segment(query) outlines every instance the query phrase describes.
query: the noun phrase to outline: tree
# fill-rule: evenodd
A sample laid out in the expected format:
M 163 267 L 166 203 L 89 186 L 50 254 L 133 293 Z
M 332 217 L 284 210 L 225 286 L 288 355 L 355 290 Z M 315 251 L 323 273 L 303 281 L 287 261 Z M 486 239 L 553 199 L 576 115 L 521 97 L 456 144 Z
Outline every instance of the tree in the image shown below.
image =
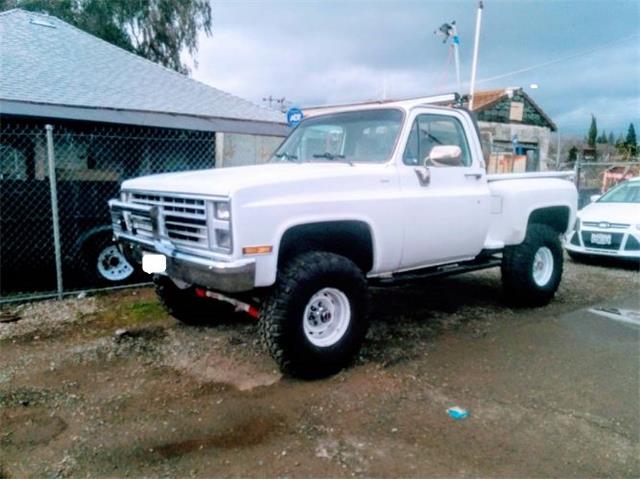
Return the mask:
M 601 134 L 597 137 L 597 143 L 600 144 L 605 144 L 608 142 L 608 138 L 605 131 L 603 130 Z
M 590 147 L 595 147 L 597 138 L 597 125 L 595 116 L 592 113 L 591 120 L 591 124 L 589 129 L 587 138 L 587 142 Z
M 613 145 L 615 144 L 615 140 L 613 132 L 610 132 L 608 138 L 608 144 Z
M 574 144 L 569 150 L 567 159 L 567 163 L 572 164 L 576 162 L 578 155 L 578 149 Z
M 198 33 L 202 31 L 208 36 L 212 31 L 212 12 L 209 0 L 0 0 L 0 11 L 16 8 L 53 15 L 81 29 L 113 44 L 184 74 L 189 74 L 189 69 L 181 58 L 181 52 L 186 51 L 194 61 L 198 48 Z
M 630 123 L 627 133 L 625 141 L 625 145 L 628 151 L 631 156 L 635 156 L 637 152 L 637 141 L 635 129 L 633 123 Z

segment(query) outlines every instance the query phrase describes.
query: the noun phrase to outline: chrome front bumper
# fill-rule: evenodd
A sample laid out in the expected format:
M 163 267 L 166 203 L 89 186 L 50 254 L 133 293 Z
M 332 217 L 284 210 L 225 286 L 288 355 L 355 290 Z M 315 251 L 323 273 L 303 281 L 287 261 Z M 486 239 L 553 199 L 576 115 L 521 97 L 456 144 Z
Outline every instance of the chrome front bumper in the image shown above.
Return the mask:
M 255 272 L 256 268 L 255 259 L 245 259 L 226 261 L 209 258 L 179 251 L 169 241 L 159 239 L 157 235 L 153 238 L 142 238 L 126 231 L 126 227 L 120 220 L 120 214 L 124 211 L 134 211 L 138 214 L 149 215 L 152 224 L 156 225 L 152 207 L 127 203 L 112 199 L 109 203 L 112 215 L 114 238 L 123 244 L 125 253 L 139 263 L 144 252 L 164 254 L 167 260 L 166 275 L 184 282 L 218 291 L 232 293 L 252 290 L 255 285 Z

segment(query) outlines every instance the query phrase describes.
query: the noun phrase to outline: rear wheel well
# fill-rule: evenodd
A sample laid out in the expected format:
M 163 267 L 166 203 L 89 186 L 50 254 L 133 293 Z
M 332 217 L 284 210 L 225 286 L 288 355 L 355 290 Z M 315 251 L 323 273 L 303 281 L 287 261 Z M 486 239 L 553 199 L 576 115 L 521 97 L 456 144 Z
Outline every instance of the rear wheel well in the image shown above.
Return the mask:
M 563 206 L 557 206 L 555 207 L 548 207 L 535 210 L 529 215 L 528 225 L 537 224 L 547 225 L 555 231 L 559 233 L 564 233 L 569 228 L 570 208 Z
M 279 268 L 290 259 L 302 253 L 310 251 L 325 251 L 341 255 L 351 260 L 365 273 L 369 272 L 373 266 L 373 239 L 368 225 L 360 221 L 334 221 L 330 222 L 321 222 L 294 226 L 287 230 L 283 236 L 280 245 L 278 259 Z

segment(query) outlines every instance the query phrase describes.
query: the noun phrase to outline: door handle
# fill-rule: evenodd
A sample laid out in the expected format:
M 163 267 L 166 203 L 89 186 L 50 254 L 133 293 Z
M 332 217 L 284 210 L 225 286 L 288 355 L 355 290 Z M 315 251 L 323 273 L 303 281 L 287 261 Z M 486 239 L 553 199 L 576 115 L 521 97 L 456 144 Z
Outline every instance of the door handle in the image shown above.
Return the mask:
M 472 177 L 476 179 L 477 180 L 481 179 L 483 174 L 481 173 L 468 173 L 464 174 L 465 177 L 470 178 Z

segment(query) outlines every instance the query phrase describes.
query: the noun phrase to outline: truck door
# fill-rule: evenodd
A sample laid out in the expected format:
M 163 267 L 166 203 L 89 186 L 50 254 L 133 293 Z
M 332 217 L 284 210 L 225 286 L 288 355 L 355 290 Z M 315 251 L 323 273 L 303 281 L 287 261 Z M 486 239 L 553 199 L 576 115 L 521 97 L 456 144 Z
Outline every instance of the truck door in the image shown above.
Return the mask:
M 490 197 L 482 152 L 475 128 L 470 119 L 461 112 L 446 112 L 442 110 L 425 108 L 413 115 L 412 123 L 399 168 L 400 173 L 404 213 L 404 236 L 401 269 L 409 269 L 438 264 L 460 261 L 474 257 L 482 250 L 489 227 Z M 461 155 L 443 162 L 432 161 L 430 157 L 432 149 L 437 146 L 457 146 Z M 455 148 L 447 150 L 458 152 Z

